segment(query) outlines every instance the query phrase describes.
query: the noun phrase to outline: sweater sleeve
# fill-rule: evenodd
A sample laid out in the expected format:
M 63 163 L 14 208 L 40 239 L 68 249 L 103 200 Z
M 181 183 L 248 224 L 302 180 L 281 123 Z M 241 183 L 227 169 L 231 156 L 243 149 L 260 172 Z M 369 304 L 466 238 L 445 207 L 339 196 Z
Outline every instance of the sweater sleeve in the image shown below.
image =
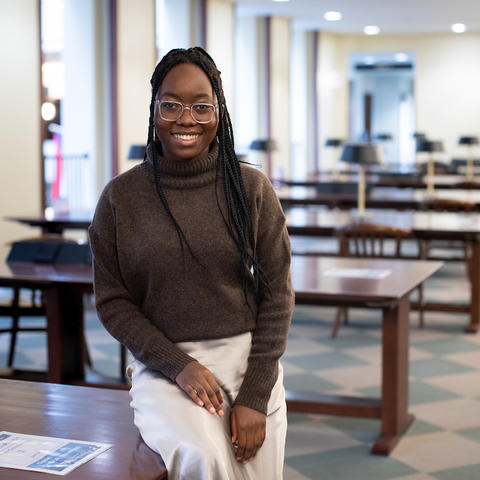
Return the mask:
M 235 403 L 243 405 L 257 410 L 266 413 L 268 401 L 278 373 L 278 360 L 285 350 L 287 337 L 294 305 L 294 293 L 290 276 L 290 260 L 291 254 L 290 243 L 286 227 L 285 217 L 275 192 L 270 182 L 266 177 L 262 176 L 263 181 L 261 197 L 257 201 L 257 231 L 256 246 L 258 263 L 267 277 L 269 289 L 264 289 L 259 306 L 246 373 Z
M 183 368 L 194 359 L 179 349 L 154 325 L 145 316 L 133 299 L 123 280 L 117 253 L 115 208 L 111 189 L 107 186 L 100 197 L 92 223 L 89 229 L 89 239 L 93 255 L 94 283 L 94 290 L 97 310 L 99 317 L 107 331 L 130 350 L 134 357 L 150 368 L 158 371 L 173 382 Z

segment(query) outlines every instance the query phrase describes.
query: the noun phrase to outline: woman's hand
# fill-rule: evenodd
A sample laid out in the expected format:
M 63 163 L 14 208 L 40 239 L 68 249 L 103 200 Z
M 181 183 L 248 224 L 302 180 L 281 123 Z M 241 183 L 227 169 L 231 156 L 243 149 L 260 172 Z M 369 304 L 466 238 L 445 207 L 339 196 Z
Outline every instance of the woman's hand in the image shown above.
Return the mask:
M 223 416 L 223 395 L 211 371 L 196 361 L 187 364 L 181 372 L 177 376 L 175 380 L 182 390 L 186 392 L 189 397 L 199 406 L 203 406 L 212 414 L 218 413 L 219 416 Z
M 266 415 L 256 410 L 240 405 L 235 405 L 232 411 L 231 418 L 231 422 L 232 442 L 235 446 L 236 450 L 235 454 L 238 461 L 244 464 L 253 459 L 259 449 L 262 445 L 265 439 L 266 429 Z

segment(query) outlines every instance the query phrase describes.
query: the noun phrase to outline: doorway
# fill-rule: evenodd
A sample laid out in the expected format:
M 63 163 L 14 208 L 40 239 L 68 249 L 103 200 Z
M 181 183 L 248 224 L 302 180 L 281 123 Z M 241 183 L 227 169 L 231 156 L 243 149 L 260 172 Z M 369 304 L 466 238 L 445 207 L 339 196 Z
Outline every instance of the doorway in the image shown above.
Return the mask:
M 414 54 L 401 52 L 383 53 L 355 53 L 350 55 L 350 129 L 350 140 L 356 142 L 371 142 L 383 147 L 383 160 L 386 166 L 393 168 L 407 168 L 414 164 L 415 158 L 415 140 L 413 136 L 415 129 L 414 72 Z

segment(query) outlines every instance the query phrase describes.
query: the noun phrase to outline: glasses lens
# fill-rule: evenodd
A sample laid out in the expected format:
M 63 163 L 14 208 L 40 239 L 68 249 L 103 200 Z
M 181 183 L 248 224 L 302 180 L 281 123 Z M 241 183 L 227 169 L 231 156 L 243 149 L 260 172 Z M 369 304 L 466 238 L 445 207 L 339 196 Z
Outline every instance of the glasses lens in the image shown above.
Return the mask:
M 191 110 L 193 118 L 199 123 L 206 123 L 210 122 L 213 118 L 214 112 L 214 105 L 198 103 L 191 106 Z
M 162 118 L 167 121 L 176 121 L 180 117 L 182 110 L 182 105 L 177 102 L 169 102 L 163 101 L 165 102 L 160 102 L 160 114 Z

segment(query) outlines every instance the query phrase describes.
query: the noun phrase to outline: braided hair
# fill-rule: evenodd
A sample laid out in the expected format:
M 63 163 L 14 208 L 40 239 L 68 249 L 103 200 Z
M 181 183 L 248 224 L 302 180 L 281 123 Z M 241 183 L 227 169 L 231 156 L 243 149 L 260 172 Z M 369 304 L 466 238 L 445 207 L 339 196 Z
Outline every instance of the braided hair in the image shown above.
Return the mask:
M 155 126 L 154 122 L 155 102 L 158 90 L 167 74 L 174 66 L 184 63 L 189 63 L 197 65 L 205 72 L 211 83 L 219 105 L 219 120 L 217 130 L 217 138 L 219 149 L 215 187 L 217 205 L 229 234 L 234 241 L 240 254 L 241 265 L 240 272 L 245 299 L 248 305 L 247 294 L 247 286 L 251 281 L 258 300 L 263 286 L 268 292 L 268 282 L 257 260 L 253 227 L 250 209 L 248 203 L 240 167 L 240 162 L 235 153 L 232 123 L 226 106 L 220 73 L 210 55 L 199 46 L 187 49 L 174 49 L 168 52 L 157 65 L 150 81 L 152 89 L 150 108 L 147 145 L 155 141 Z M 157 192 L 167 213 L 175 228 L 180 242 L 185 269 L 185 245 L 193 258 L 199 262 L 188 241 L 173 215 L 170 209 L 161 184 L 161 176 L 154 160 L 155 182 Z M 217 185 L 219 176 L 223 176 L 223 191 L 227 207 L 226 217 L 220 207 Z

